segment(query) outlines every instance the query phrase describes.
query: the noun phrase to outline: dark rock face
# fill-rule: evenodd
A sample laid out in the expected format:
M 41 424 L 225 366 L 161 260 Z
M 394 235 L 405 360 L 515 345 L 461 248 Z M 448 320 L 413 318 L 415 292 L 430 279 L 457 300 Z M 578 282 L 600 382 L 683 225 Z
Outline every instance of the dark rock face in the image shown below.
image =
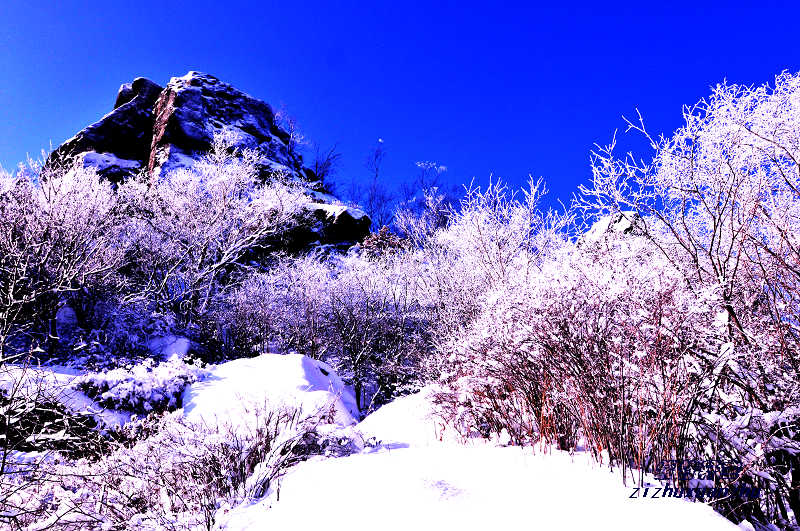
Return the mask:
M 210 75 L 191 71 L 185 76 L 172 79 L 159 97 L 154 110 L 155 119 L 152 146 L 147 168 L 155 176 L 191 164 L 192 160 L 210 148 L 214 135 L 225 130 L 231 131 L 237 139 L 233 146 L 238 149 L 252 149 L 264 154 L 263 174 L 280 170 L 302 180 L 306 178 L 301 157 L 290 152 L 288 145 L 288 134 L 276 125 L 274 112 L 269 105 L 240 91 Z
M 130 84 L 123 86 L 120 90 L 115 109 L 97 122 L 89 126 L 64 143 L 49 156 L 47 164 L 67 163 L 73 159 L 81 160 L 85 165 L 97 167 L 100 174 L 112 180 L 117 181 L 137 171 L 149 154 L 153 127 L 153 107 L 162 88 L 146 78 L 137 78 Z
M 101 176 L 117 182 L 144 170 L 155 180 L 162 178 L 164 174 L 182 167 L 190 167 L 208 151 L 216 133 L 230 132 L 234 149 L 253 149 L 262 156 L 259 169 L 264 179 L 278 171 L 298 181 L 307 191 L 309 198 L 305 225 L 301 228 L 292 247 L 333 244 L 340 247 L 363 240 L 369 231 L 370 219 L 360 210 L 336 204 L 335 198 L 319 192 L 319 183 L 313 171 L 304 167 L 301 155 L 290 150 L 291 138 L 276 122 L 275 114 L 269 105 L 242 92 L 210 75 L 198 72 L 189 72 L 186 76 L 172 78 L 164 89 L 146 78 L 139 78 L 120 87 L 112 112 L 66 141 L 50 155 L 45 166 L 76 163 L 86 167 L 94 167 Z
M 300 223 L 276 237 L 273 241 L 267 242 L 268 251 L 282 250 L 291 253 L 299 252 L 312 248 L 318 250 L 323 246 L 329 250 L 345 251 L 355 243 L 363 240 L 369 232 L 371 221 L 367 214 L 359 209 L 343 205 L 309 202 L 300 215 Z M 317 197 L 316 202 L 321 198 Z
M 131 83 L 124 84 L 120 87 L 114 109 L 116 109 L 128 103 L 138 96 L 141 96 L 144 100 L 148 102 L 147 108 L 152 110 L 153 104 L 163 89 L 162 87 L 147 79 L 141 77 L 136 79 Z
M 361 210 L 341 205 L 334 205 L 319 203 L 309 203 L 307 208 L 314 218 L 320 225 L 320 240 L 325 242 L 334 243 L 353 241 L 361 241 L 368 234 L 371 223 L 370 218 Z

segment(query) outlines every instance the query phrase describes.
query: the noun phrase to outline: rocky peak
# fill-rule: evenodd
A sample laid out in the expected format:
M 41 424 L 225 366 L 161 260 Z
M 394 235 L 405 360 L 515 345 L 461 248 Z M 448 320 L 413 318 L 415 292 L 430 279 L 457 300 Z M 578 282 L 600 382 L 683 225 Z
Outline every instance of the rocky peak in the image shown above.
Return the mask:
M 150 109 L 163 89 L 163 88 L 147 78 L 140 77 L 135 79 L 132 83 L 128 83 L 121 85 L 114 106 L 114 110 L 130 102 L 137 97 L 141 98 Z
M 597 220 L 588 231 L 581 236 L 581 240 L 587 242 L 599 242 L 614 234 L 634 236 L 641 236 L 645 234 L 645 224 L 643 219 L 637 212 L 631 211 L 620 211 L 602 217 Z
M 168 172 L 183 167 L 190 167 L 209 150 L 215 134 L 225 131 L 235 140 L 232 148 L 256 150 L 261 156 L 260 171 L 265 178 L 277 171 L 299 181 L 307 191 L 309 198 L 308 212 L 311 223 L 298 236 L 303 245 L 316 243 L 340 245 L 362 240 L 369 231 L 370 219 L 360 210 L 338 205 L 334 197 L 320 193 L 318 180 L 311 170 L 304 167 L 302 157 L 292 149 L 290 134 L 280 127 L 271 106 L 208 74 L 191 71 L 182 77 L 173 77 L 164 88 L 142 76 L 121 86 L 112 111 L 59 146 L 48 158 L 46 166 L 77 164 L 95 168 L 100 175 L 116 183 L 145 170 L 155 181 Z

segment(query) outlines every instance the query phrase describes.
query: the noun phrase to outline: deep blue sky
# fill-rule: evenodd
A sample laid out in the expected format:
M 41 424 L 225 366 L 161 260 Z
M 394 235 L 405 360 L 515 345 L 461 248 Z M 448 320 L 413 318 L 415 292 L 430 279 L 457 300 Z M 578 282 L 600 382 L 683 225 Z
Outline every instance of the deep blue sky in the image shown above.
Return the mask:
M 337 143 L 344 158 L 338 181 L 364 177 L 363 158 L 379 137 L 385 139 L 387 178 L 406 179 L 415 173 L 414 161 L 435 160 L 447 166 L 450 181 L 486 180 L 491 172 L 518 186 L 531 174 L 545 177 L 555 196 L 567 199 L 578 184 L 589 178 L 588 152 L 594 142 L 607 142 L 623 114 L 632 114 L 638 105 L 652 131 L 665 133 L 679 126 L 681 105 L 707 95 L 709 86 L 724 79 L 751 84 L 768 81 L 783 69 L 800 71 L 800 2 L 735 3 L 673 2 L 590 3 L 566 7 L 538 7 L 534 3 L 467 2 L 369 5 L 365 2 L 166 1 L 96 2 L 21 2 L 4 0 L 0 6 L 0 164 L 11 170 L 25 155 L 62 141 L 110 110 L 119 85 L 141 75 L 165 85 L 169 78 L 193 70 L 206 71 L 277 107 L 282 103 L 296 117 L 306 134 L 324 147 Z

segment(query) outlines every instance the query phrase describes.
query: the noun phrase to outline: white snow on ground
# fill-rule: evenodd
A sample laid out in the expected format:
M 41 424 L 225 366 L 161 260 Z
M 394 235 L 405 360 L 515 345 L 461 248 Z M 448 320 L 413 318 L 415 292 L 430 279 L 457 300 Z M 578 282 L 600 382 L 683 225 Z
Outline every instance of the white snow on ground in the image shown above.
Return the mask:
M 209 377 L 186 388 L 183 395 L 184 412 L 188 420 L 214 426 L 221 423 L 244 427 L 249 419 L 254 419 L 254 411 L 258 408 L 269 410 L 284 408 L 300 408 L 305 415 L 331 414 L 333 423 L 343 426 L 353 425 L 358 412 L 354 397 L 334 371 L 326 364 L 298 354 L 281 355 L 267 354 L 254 358 L 240 359 L 223 363 L 209 368 Z
M 295 467 L 283 479 L 279 492 L 273 491 L 266 498 L 217 514 L 218 528 L 227 530 L 286 529 L 364 530 L 491 529 L 737 529 L 708 506 L 677 499 L 629 499 L 632 488 L 623 486 L 619 474 L 594 464 L 586 454 L 570 455 L 564 452 L 534 453 L 531 448 L 499 447 L 476 443 L 469 445 L 448 442 L 433 417 L 428 394 L 419 394 L 399 399 L 376 412 L 356 427 L 367 437 L 374 437 L 384 444 L 359 454 L 338 458 L 314 458 Z
M 435 414 L 431 395 L 434 391 L 434 387 L 427 387 L 418 393 L 395 400 L 364 419 L 357 427 L 358 431 L 362 434 L 365 440 L 373 438 L 375 442 L 389 447 L 404 446 L 426 446 L 463 442 L 452 429 L 447 429 L 443 421 Z

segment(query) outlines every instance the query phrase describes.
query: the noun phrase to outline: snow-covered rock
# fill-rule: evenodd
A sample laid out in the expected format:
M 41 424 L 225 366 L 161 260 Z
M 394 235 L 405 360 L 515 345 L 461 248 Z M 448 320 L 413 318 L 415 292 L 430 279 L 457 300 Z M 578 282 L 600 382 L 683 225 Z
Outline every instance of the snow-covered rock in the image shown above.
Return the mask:
M 447 428 L 446 424 L 438 414 L 433 404 L 433 395 L 436 391 L 436 387 L 425 387 L 418 393 L 398 398 L 390 403 L 385 405 L 367 417 L 356 426 L 365 440 L 388 447 L 414 446 L 419 447 L 438 445 L 449 442 L 454 442 L 462 440 L 452 429 Z
M 308 204 L 306 208 L 316 220 L 320 222 L 321 226 L 319 233 L 321 241 L 332 243 L 343 242 L 357 242 L 362 240 L 369 232 L 371 221 L 365 212 L 357 208 L 338 204 L 328 204 L 313 202 Z
M 597 242 L 601 240 L 609 234 L 620 234 L 639 235 L 643 234 L 643 221 L 637 212 L 629 211 L 622 211 L 602 217 L 597 221 L 592 226 L 582 237 L 584 241 L 593 242 Z
M 232 148 L 240 152 L 246 148 L 258 154 L 256 168 L 263 179 L 271 179 L 277 172 L 297 184 L 308 197 L 306 223 L 287 236 L 280 250 L 299 251 L 317 243 L 321 246 L 333 244 L 345 248 L 361 241 L 369 232 L 371 221 L 362 210 L 340 205 L 336 198 L 321 191 L 321 182 L 311 169 L 303 166 L 302 156 L 290 146 L 292 142 L 290 134 L 280 126 L 270 105 L 241 91 L 209 74 L 191 71 L 185 75 L 172 78 L 164 88 L 142 77 L 120 87 L 114 110 L 61 145 L 48 158 L 46 167 L 74 164 L 95 169 L 101 177 L 117 182 L 144 171 L 154 180 L 162 178 L 167 172 L 194 166 L 209 150 L 216 135 L 223 134 Z
M 98 153 L 93 151 L 89 151 L 80 155 L 78 159 L 85 168 L 94 168 L 100 176 L 105 176 L 112 171 L 120 171 L 133 174 L 137 172 L 141 167 L 140 161 L 122 159 L 110 153 Z
M 209 376 L 204 380 L 189 386 L 183 394 L 184 414 L 188 420 L 209 425 L 230 425 L 235 428 L 249 429 L 259 414 L 278 409 L 300 409 L 303 415 L 317 415 L 326 422 L 340 426 L 355 425 L 355 418 L 358 413 L 354 397 L 334 371 L 326 364 L 298 354 L 281 355 L 266 354 L 253 358 L 240 359 L 223 363 L 209 368 Z
M 265 160 L 279 164 L 296 178 L 305 179 L 301 158 L 289 150 L 289 134 L 281 129 L 276 123 L 274 112 L 268 104 L 244 93 L 208 74 L 192 71 L 184 76 L 172 78 L 160 95 L 154 107 L 155 122 L 153 132 L 153 142 L 147 167 L 154 176 L 184 166 L 187 158 L 191 159 L 208 150 L 215 135 L 224 131 L 235 133 L 235 148 L 257 150 L 265 155 Z

